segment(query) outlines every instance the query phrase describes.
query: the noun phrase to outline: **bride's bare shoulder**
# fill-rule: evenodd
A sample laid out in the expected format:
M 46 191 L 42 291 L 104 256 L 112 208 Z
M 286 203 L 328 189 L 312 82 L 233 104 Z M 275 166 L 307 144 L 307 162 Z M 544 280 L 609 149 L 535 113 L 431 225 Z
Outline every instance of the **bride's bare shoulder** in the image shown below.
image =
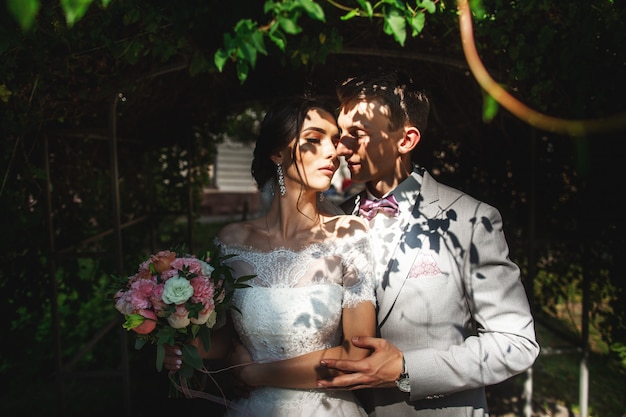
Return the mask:
M 255 220 L 230 223 L 222 227 L 216 236 L 218 240 L 227 245 L 247 245 L 254 236 L 262 229 L 258 220 L 256 218 Z

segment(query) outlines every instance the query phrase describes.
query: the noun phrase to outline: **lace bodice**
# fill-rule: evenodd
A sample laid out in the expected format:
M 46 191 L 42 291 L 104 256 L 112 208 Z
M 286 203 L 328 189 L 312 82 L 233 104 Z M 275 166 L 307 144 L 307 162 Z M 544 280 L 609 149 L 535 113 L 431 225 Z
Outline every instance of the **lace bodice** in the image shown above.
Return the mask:
M 279 249 L 269 252 L 262 252 L 251 248 L 224 244 L 216 239 L 216 244 L 221 246 L 223 255 L 233 254 L 237 255 L 225 261 L 232 267 L 234 276 L 255 275 L 248 283 L 251 287 L 234 291 L 233 303 L 241 313 L 233 311 L 232 316 L 235 327 L 243 343 L 256 361 L 283 359 L 309 352 L 338 345 L 341 338 L 341 315 L 343 307 L 350 307 L 364 301 L 375 304 L 372 251 L 369 236 L 363 231 L 358 231 L 354 235 L 311 245 L 298 251 Z

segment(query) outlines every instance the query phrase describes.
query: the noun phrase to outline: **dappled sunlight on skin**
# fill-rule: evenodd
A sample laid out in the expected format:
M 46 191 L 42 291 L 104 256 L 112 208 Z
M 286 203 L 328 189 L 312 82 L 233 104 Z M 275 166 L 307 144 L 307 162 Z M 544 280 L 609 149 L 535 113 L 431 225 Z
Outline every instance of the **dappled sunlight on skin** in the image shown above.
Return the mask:
M 377 178 L 377 182 L 370 190 L 380 197 L 385 190 L 393 188 L 397 185 L 394 174 L 396 169 L 399 155 L 398 146 L 405 136 L 404 127 L 394 130 L 390 130 L 389 117 L 389 107 L 377 101 L 368 102 L 362 101 L 355 101 L 341 111 L 338 121 L 341 131 L 340 145 L 337 149 L 339 155 L 345 158 L 351 173 L 351 179 L 357 183 L 364 183 L 373 178 Z
M 280 244 L 281 248 L 298 252 L 312 244 L 330 240 L 346 238 L 358 231 L 367 232 L 367 227 L 360 219 L 355 216 L 338 215 L 326 217 L 321 226 L 301 231 L 299 235 L 303 239 L 296 239 L 297 236 L 293 236 L 293 238 Z M 274 237 L 272 241 L 278 241 Z M 252 244 L 245 246 L 253 246 Z
M 302 213 L 309 212 L 312 200 L 309 193 L 327 191 L 331 184 L 332 177 L 339 167 L 340 163 L 336 150 L 336 145 L 339 140 L 339 133 L 334 116 L 326 111 L 313 108 L 308 111 L 302 125 L 300 133 L 293 139 L 282 153 L 282 160 L 284 175 L 288 190 L 298 190 L 298 198 L 295 205 Z

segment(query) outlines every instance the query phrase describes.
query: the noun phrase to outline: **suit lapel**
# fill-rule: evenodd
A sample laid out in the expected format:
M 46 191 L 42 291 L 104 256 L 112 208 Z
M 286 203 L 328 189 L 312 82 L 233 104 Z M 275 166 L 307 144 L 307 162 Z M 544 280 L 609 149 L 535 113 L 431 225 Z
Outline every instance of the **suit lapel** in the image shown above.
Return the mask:
M 378 297 L 379 303 L 378 319 L 380 328 L 384 325 L 405 283 L 415 259 L 422 247 L 421 239 L 424 235 L 419 232 L 420 227 L 419 222 L 421 218 L 431 218 L 437 215 L 438 211 L 437 205 L 438 195 L 437 182 L 424 170 L 421 185 L 412 176 L 407 179 L 413 182 L 407 189 L 413 190 L 415 201 L 410 218 L 406 225 L 389 261 L 385 274 L 382 278 L 383 295 Z M 388 285 L 391 282 L 397 283 L 392 286 Z

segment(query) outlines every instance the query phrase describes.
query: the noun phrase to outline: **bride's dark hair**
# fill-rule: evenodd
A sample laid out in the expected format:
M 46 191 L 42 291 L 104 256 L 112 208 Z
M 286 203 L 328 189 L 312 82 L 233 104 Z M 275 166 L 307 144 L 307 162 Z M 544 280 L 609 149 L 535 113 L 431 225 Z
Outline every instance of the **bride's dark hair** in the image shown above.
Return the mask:
M 276 164 L 269 157 L 288 146 L 291 141 L 299 136 L 305 118 L 310 109 L 316 108 L 323 109 L 334 116 L 335 110 L 329 103 L 311 98 L 299 98 L 284 99 L 275 103 L 268 111 L 263 119 L 254 152 L 254 156 L 251 166 L 251 172 L 260 190 L 271 179 L 277 180 Z M 293 150 L 294 158 L 297 144 Z

